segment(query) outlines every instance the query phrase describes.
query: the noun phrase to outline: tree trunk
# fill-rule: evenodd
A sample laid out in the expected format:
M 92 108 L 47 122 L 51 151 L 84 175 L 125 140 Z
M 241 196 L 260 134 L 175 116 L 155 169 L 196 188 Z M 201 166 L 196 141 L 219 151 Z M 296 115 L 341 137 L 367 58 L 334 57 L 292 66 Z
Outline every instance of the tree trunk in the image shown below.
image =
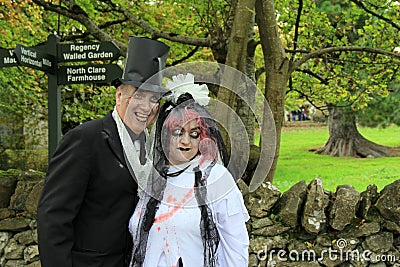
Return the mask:
M 231 77 L 227 76 L 229 80 L 222 82 L 228 86 L 219 88 L 217 96 L 218 100 L 228 105 L 238 114 L 246 129 L 246 136 L 240 135 L 236 129 L 238 127 L 237 122 L 227 115 L 226 131 L 222 132 L 224 139 L 228 145 L 228 150 L 233 143 L 236 152 L 230 151 L 230 170 L 236 179 L 242 176 L 240 168 L 236 169 L 236 167 L 244 165 L 244 155 L 239 152 L 246 151 L 246 147 L 250 144 L 254 143 L 254 117 L 249 106 L 255 103 L 244 103 L 235 93 L 247 95 L 255 95 L 255 93 L 249 91 L 244 78 L 239 75 L 235 77 Z M 235 13 L 227 48 L 227 54 L 225 64 L 226 65 L 246 74 L 247 47 L 253 30 L 254 18 L 254 11 L 255 0 L 238 0 L 236 4 Z M 229 132 L 232 134 L 228 136 Z M 247 142 L 243 141 L 247 139 Z
M 329 114 L 328 121 L 330 137 L 324 146 L 316 150 L 314 153 L 340 157 L 357 157 L 364 158 L 368 157 L 374 158 L 390 156 L 399 156 L 399 148 L 388 147 L 377 144 L 364 138 L 359 132 L 357 128 L 355 114 L 351 109 L 345 108 L 341 108 L 330 105 L 328 108 Z
M 247 74 L 246 64 L 248 43 L 253 29 L 252 28 L 254 20 L 254 11 L 255 0 L 238 0 L 236 6 L 236 11 L 234 17 L 231 33 L 229 39 L 225 64 L 243 73 Z M 238 77 L 234 77 L 238 79 L 230 81 L 232 85 L 228 88 L 220 87 L 218 93 L 218 99 L 229 106 L 236 111 L 242 119 L 247 129 L 254 132 L 254 118 L 251 122 L 251 125 L 247 125 L 249 121 L 246 117 L 249 113 L 249 108 L 240 101 L 231 89 L 234 88 L 246 92 L 246 84 Z M 235 123 L 232 123 L 232 127 L 235 127 Z
M 274 176 L 279 155 L 281 130 L 283 124 L 284 116 L 285 95 L 287 82 L 290 75 L 289 70 L 290 65 L 281 41 L 276 22 L 276 17 L 274 4 L 274 0 L 256 0 L 256 21 L 259 28 L 260 36 L 264 58 L 264 62 L 266 73 L 265 96 L 271 109 L 274 118 L 276 134 L 271 132 L 272 125 L 268 125 L 270 121 L 264 116 L 262 129 L 262 133 L 270 138 L 276 137 L 276 146 L 272 148 L 273 159 L 266 159 L 273 161 L 265 180 L 272 182 Z M 256 183 L 253 180 L 249 190 L 255 189 L 260 181 Z M 260 144 L 263 146 L 266 144 Z M 271 136 L 273 134 L 276 136 Z

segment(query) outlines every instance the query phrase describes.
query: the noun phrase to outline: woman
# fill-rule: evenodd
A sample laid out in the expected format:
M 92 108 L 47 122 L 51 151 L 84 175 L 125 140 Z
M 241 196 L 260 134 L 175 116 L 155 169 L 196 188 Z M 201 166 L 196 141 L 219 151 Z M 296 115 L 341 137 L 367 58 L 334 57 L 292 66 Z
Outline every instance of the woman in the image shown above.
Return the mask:
M 175 76 L 167 85 L 171 90 L 166 102 L 161 108 L 156 124 L 156 134 L 153 159 L 154 170 L 151 172 L 146 193 L 139 203 L 130 221 L 129 225 L 134 244 L 131 266 L 157 267 L 172 266 L 194 267 L 199 266 L 243 267 L 248 265 L 248 249 L 249 241 L 245 223 L 249 218 L 242 196 L 228 170 L 217 162 L 221 162 L 226 166 L 228 162 L 226 150 L 217 126 L 207 110 L 202 106 L 208 103 L 208 86 L 194 84 L 193 74 Z

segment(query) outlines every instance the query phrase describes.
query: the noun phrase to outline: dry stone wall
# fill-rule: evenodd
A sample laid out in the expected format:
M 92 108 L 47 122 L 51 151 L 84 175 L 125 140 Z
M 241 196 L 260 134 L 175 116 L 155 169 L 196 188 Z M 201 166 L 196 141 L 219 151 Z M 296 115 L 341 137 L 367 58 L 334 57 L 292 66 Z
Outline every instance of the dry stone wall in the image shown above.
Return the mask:
M 250 266 L 352 266 L 400 266 L 400 180 L 391 183 L 378 193 L 376 185 L 371 185 L 363 192 L 359 193 L 350 185 L 342 185 L 337 187 L 336 192 L 331 192 L 323 189 L 322 182 L 318 177 L 307 185 L 305 181 L 301 181 L 291 187 L 288 191 L 281 193 L 276 187 L 269 183 L 264 183 L 256 192 L 248 193 L 246 185 L 240 184 L 251 217 L 248 227 L 250 237 Z
M 244 196 L 251 218 L 247 225 L 250 237 L 250 266 L 319 266 L 378 267 L 391 266 L 400 267 L 400 180 L 390 183 L 378 193 L 376 185 L 371 185 L 364 191 L 360 193 L 350 185 L 339 185 L 334 193 L 324 189 L 321 180 L 317 178 L 308 184 L 304 181 L 299 182 L 283 193 L 271 183 L 265 183 L 254 192 L 250 193 L 245 183 L 239 182 L 239 186 Z M 36 228 L 36 209 L 44 179 L 43 173 L 33 171 L 25 172 L 9 170 L 0 172 L 0 267 L 40 267 Z
M 37 204 L 43 183 L 44 177 L 43 173 L 33 171 L 27 172 L 22 172 L 14 170 L 9 170 L 5 172 L 0 172 L 0 263 L 0 267 L 40 267 L 38 246 L 37 245 L 36 214 Z

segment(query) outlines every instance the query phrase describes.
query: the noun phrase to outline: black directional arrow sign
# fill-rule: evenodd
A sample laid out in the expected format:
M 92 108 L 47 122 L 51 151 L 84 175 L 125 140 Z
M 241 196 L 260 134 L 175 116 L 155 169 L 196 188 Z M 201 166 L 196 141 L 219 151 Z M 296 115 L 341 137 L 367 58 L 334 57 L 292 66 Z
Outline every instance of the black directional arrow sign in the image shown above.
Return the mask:
M 96 64 L 92 65 L 72 66 L 65 66 L 59 67 L 58 72 L 58 85 L 73 84 L 96 83 L 108 83 L 122 76 L 122 69 L 118 65 L 114 64 Z
M 18 44 L 14 50 L 14 52 L 16 57 L 19 64 L 25 66 L 43 71 L 54 74 L 56 65 L 56 58 L 53 56 L 35 48 L 23 46 Z
M 4 67 L 8 67 L 17 66 L 18 64 L 16 59 L 13 53 L 14 51 L 14 49 L 8 49 L 0 48 L 0 68 Z
M 64 44 L 58 44 L 58 62 L 74 62 L 85 61 L 108 60 L 113 60 L 119 57 L 119 48 L 112 42 L 84 42 L 86 43 Z

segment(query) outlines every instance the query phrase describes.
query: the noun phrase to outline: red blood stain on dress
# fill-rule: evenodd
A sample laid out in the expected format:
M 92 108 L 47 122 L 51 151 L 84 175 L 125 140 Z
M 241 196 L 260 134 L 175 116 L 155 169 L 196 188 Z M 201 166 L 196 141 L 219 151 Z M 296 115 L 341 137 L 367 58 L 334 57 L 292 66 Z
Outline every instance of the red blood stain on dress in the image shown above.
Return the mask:
M 184 204 L 188 202 L 194 190 L 194 187 L 192 187 L 183 197 L 179 203 L 175 204 L 171 210 L 165 213 L 159 215 L 154 219 L 154 223 L 157 223 L 165 221 L 172 217 L 174 213 L 176 213 L 178 210 L 183 208 Z M 167 199 L 167 201 L 169 204 L 168 199 L 174 198 L 172 196 L 168 196 Z

